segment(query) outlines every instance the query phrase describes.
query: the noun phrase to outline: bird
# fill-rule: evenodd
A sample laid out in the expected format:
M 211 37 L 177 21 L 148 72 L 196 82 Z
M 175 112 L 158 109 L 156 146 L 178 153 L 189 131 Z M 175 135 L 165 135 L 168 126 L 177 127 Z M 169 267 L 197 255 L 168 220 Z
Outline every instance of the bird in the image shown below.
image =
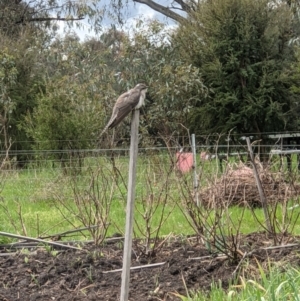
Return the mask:
M 138 83 L 135 87 L 124 93 L 119 96 L 113 108 L 112 114 L 110 119 L 99 136 L 100 138 L 108 129 L 116 127 L 130 112 L 135 109 L 139 109 L 146 103 L 144 103 L 148 86 L 143 83 Z

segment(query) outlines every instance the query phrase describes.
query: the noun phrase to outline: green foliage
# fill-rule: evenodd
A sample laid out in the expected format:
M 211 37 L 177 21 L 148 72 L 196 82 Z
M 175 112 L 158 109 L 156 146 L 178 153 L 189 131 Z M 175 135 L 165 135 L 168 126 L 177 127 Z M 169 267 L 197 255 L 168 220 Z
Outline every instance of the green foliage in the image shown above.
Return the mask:
M 189 112 L 195 105 L 199 103 L 201 98 L 206 96 L 207 90 L 202 81 L 199 69 L 185 62 L 177 50 L 177 45 L 172 43 L 170 32 L 166 29 L 164 25 L 156 21 L 146 21 L 140 20 L 135 28 L 132 29 L 131 35 L 130 39 L 125 40 L 121 52 L 117 58 L 118 65 L 118 69 L 121 73 L 121 83 L 127 86 L 133 86 L 138 82 L 144 81 L 149 85 L 145 115 L 141 120 L 142 130 L 156 136 L 159 133 L 163 135 L 168 135 L 173 132 L 182 133 L 184 129 L 181 125 L 186 125 L 188 121 Z
M 236 132 L 241 133 L 249 132 L 256 133 L 284 130 L 295 130 L 295 116 L 291 110 L 295 106 L 296 96 L 290 89 L 294 82 L 289 70 L 291 63 L 295 61 L 294 48 L 289 42 L 292 37 L 291 31 L 293 16 L 289 7 L 282 3 L 277 5 L 267 0 L 260 1 L 244 0 L 218 0 L 201 2 L 197 11 L 191 15 L 187 24 L 179 29 L 176 38 L 186 59 L 201 70 L 204 82 L 209 87 L 209 97 L 202 100 L 190 115 L 191 125 L 195 132 L 226 132 L 234 128 Z
M 29 1 L 23 0 L 14 1 L 8 0 L 1 0 L 0 5 L 0 32 L 13 39 L 17 39 L 25 31 L 29 28 L 35 32 L 40 30 L 44 31 L 45 29 L 57 31 L 58 27 L 53 21 L 64 21 L 68 27 L 75 25 L 82 28 L 82 23 L 78 22 L 74 25 L 74 21 L 86 19 L 94 30 L 97 31 L 101 28 L 101 23 L 103 15 L 103 11 L 99 6 L 97 2 L 92 0 L 88 1 L 75 1 L 67 0 L 62 2 L 57 0 L 33 0 Z
M 231 286 L 226 292 L 223 288 L 221 284 L 212 283 L 211 291 L 205 294 L 201 292 L 194 293 L 191 297 L 178 296 L 184 301 L 225 301 L 223 300 L 232 301 L 238 300 L 245 301 L 268 300 L 273 301 L 277 301 L 300 300 L 298 289 L 300 282 L 300 275 L 298 270 L 290 266 L 283 267 L 269 266 L 267 272 L 258 264 L 259 275 L 254 279 L 246 279 L 243 277 L 240 278 L 240 284 Z
M 0 3 L 0 33 L 4 35 L 11 37 L 9 38 L 14 38 L 18 37 L 20 33 L 21 33 L 23 28 L 17 22 L 21 20 L 23 16 L 23 18 L 30 18 L 30 13 L 28 9 L 27 11 L 26 4 L 21 1 L 2 0 Z
M 65 90 L 65 83 L 62 78 L 59 83 L 55 81 L 47 84 L 45 94 L 40 96 L 37 106 L 33 112 L 33 124 L 32 128 L 27 128 L 27 131 L 32 138 L 36 141 L 38 141 L 37 146 L 39 149 L 50 150 L 82 149 L 87 147 L 88 137 L 84 133 L 90 133 L 87 129 L 93 131 L 93 125 L 96 120 L 90 120 L 96 117 L 91 113 L 93 109 L 89 106 L 83 104 L 80 93 L 80 86 L 74 86 L 68 81 L 68 91 Z
M 11 119 L 13 112 L 16 108 L 16 104 L 10 96 L 10 92 L 16 85 L 18 71 L 16 67 L 15 57 L 9 54 L 7 49 L 3 49 L 5 50 L 0 51 L 0 121 L 2 141 L 5 150 L 7 150 L 11 147 L 11 143 L 10 138 L 8 133 Z
M 45 1 L 41 0 L 25 1 L 12 1 L 6 0 L 0 2 L 0 42 L 3 52 L 12 58 L 16 72 L 14 82 L 5 82 L 5 108 L 2 102 L 0 110 L 1 118 L 1 140 L 0 142 L 1 150 L 9 151 L 17 151 L 17 158 L 19 165 L 26 163 L 29 157 L 21 154 L 23 150 L 31 149 L 33 136 L 29 134 L 30 130 L 24 118 L 30 116 L 37 104 L 37 98 L 45 92 L 45 78 L 47 73 L 55 76 L 55 71 L 51 74 L 53 63 L 52 57 L 48 55 L 53 38 L 58 28 L 53 21 L 58 20 L 65 21 L 68 26 L 76 25 L 79 28 L 82 24 L 72 22 L 85 18 L 90 24 L 95 31 L 99 30 L 102 17 L 100 10 L 95 1 L 81 2 L 83 1 L 64 1 L 64 4 L 57 1 Z M 2 79 L 1 93 L 2 101 L 4 96 L 4 84 Z M 51 77 L 51 85 L 55 81 Z
M 6 53 L 5 49 L 0 51 L 0 72 L 1 90 L 1 94 L 5 93 L 5 85 L 9 85 L 15 83 L 17 72 L 15 65 L 14 57 L 13 56 Z
M 47 35 L 40 33 L 32 36 L 32 31 L 29 29 L 22 33 L 17 41 L 6 36 L 0 34 L 0 42 L 3 46 L 1 53 L 1 58 L 2 62 L 1 69 L 1 94 L 2 101 L 0 110 L 1 118 L 1 127 L 0 144 L 1 150 L 19 150 L 19 151 L 30 148 L 24 129 L 20 126 L 24 115 L 32 110 L 35 105 L 37 92 L 42 89 L 41 74 L 43 70 L 39 68 L 40 65 L 41 53 L 40 49 L 47 43 Z M 17 155 L 19 163 L 26 158 L 22 155 Z
M 94 148 L 100 130 L 104 125 L 106 107 L 110 115 L 108 104 L 116 98 L 115 92 L 112 88 L 110 83 L 112 75 L 102 58 L 102 53 L 92 53 L 87 44 L 81 44 L 76 36 L 68 36 L 63 40 L 57 39 L 52 44 L 44 56 L 47 61 L 46 70 L 44 77 L 44 87 L 40 92 L 35 106 L 32 113 L 28 112 L 23 127 L 28 135 L 34 142 L 32 148 L 42 150 L 69 150 Z M 56 158 L 62 154 L 56 154 L 52 155 Z
M 7 52 L 7 49 L 3 49 L 5 50 L 0 51 L 0 87 L 1 119 L 1 123 L 4 127 L 6 120 L 11 113 L 15 106 L 14 105 L 9 95 L 9 92 L 14 86 L 16 82 L 17 76 L 18 71 L 16 67 L 15 58 Z
M 91 147 L 95 143 L 91 141 L 96 135 L 99 128 L 99 123 L 96 109 L 97 104 L 95 99 L 90 99 L 87 94 L 86 88 L 84 83 L 80 85 L 76 82 L 71 82 L 70 78 L 64 77 L 58 81 L 48 82 L 45 93 L 41 94 L 32 115 L 27 117 L 28 125 L 30 122 L 32 126 L 26 128 L 27 134 L 35 141 L 34 148 L 42 150 L 68 150 L 85 149 Z

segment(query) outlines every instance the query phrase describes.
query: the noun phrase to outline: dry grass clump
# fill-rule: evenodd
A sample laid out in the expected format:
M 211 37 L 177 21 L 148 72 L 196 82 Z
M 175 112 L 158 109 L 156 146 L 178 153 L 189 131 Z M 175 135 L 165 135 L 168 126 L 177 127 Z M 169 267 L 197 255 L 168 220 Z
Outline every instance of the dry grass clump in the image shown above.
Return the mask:
M 203 204 L 204 205 L 210 208 L 220 207 L 234 205 L 256 207 L 261 207 L 261 203 L 257 186 L 252 168 L 251 168 L 241 163 L 238 165 L 228 165 L 228 166 L 225 172 L 221 177 L 216 179 L 207 186 L 201 190 L 199 194 Z M 287 182 L 286 179 L 287 179 L 286 175 L 280 172 L 272 172 L 267 168 L 263 168 L 261 164 L 257 164 L 259 176 L 260 178 L 267 202 L 280 202 L 297 195 L 300 193 L 300 185 L 296 184 L 291 181 Z

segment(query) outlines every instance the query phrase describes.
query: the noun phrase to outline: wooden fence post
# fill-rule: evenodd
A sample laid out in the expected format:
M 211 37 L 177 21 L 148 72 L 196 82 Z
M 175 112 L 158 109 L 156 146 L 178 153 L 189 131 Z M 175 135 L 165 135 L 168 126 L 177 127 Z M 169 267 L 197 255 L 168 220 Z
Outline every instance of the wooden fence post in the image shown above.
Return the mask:
M 251 162 L 253 167 L 253 171 L 255 178 L 261 201 L 265 218 L 266 225 L 269 232 L 270 233 L 274 233 L 271 226 L 269 212 L 268 213 L 267 203 L 263 189 L 259 176 L 254 159 L 253 152 L 249 137 L 246 137 L 246 140 L 248 148 L 250 154 Z
M 195 134 L 192 134 L 191 136 L 192 140 L 192 144 L 193 160 L 193 181 L 194 195 L 195 201 L 198 207 L 199 207 L 200 204 L 199 203 L 198 189 L 199 183 L 198 184 L 197 166 L 197 160 L 196 155 L 197 155 L 196 151 L 196 147 Z
M 126 218 L 125 232 L 124 245 L 123 258 L 122 279 L 121 288 L 120 301 L 128 301 L 129 289 L 130 271 L 131 261 L 132 239 L 134 216 L 135 187 L 136 179 L 136 166 L 138 154 L 138 139 L 139 117 L 139 110 L 133 110 L 132 116 L 131 127 L 130 155 L 129 166 L 128 190 L 127 195 Z

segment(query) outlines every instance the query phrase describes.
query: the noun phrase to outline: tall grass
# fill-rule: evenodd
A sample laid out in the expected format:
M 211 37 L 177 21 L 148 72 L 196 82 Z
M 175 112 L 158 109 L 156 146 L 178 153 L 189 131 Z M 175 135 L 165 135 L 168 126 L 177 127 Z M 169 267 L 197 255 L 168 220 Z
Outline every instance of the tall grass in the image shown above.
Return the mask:
M 288 266 L 284 269 L 276 267 L 270 267 L 267 271 L 263 270 L 261 266 L 259 266 L 259 273 L 255 279 L 246 279 L 242 277 L 239 280 L 239 284 L 231 285 L 227 291 L 223 289 L 220 284 L 212 284 L 210 292 L 206 293 L 200 291 L 196 293 L 190 293 L 188 297 L 177 295 L 184 301 L 258 301 L 256 300 L 265 301 L 300 301 L 300 295 L 299 289 L 300 285 L 300 271 L 294 267 Z

